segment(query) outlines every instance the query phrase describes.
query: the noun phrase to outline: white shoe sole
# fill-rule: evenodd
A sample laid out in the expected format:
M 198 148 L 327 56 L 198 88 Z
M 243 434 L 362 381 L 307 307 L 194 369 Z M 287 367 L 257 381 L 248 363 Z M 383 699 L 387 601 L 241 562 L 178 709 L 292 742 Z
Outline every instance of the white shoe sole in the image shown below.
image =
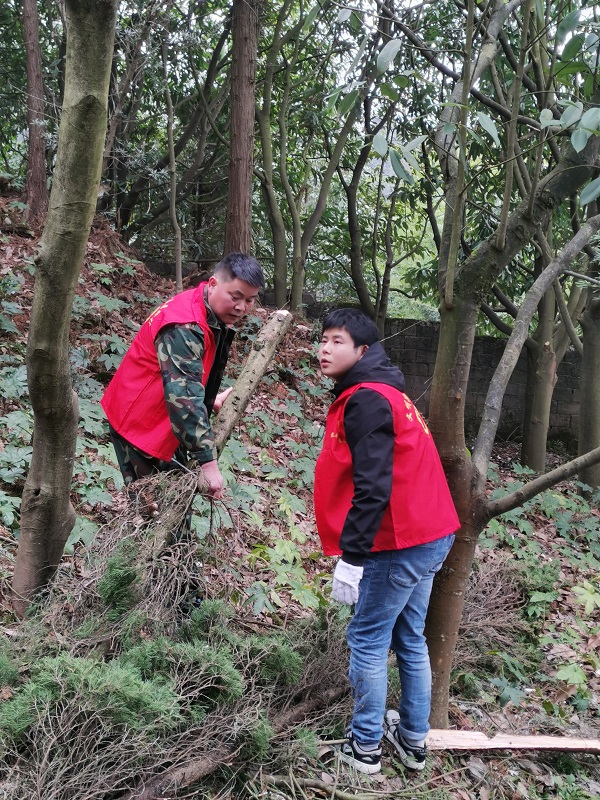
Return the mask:
M 381 763 L 375 764 L 366 764 L 357 760 L 354 756 L 345 754 L 341 750 L 338 753 L 340 760 L 352 767 L 356 770 L 364 774 L 371 775 L 379 773 L 381 770 Z
M 403 765 L 408 769 L 415 771 L 422 771 L 425 767 L 426 762 L 417 761 L 406 752 L 394 735 L 393 731 L 399 719 L 399 713 L 393 710 L 388 710 L 385 715 L 384 734 L 384 738 L 393 745 Z

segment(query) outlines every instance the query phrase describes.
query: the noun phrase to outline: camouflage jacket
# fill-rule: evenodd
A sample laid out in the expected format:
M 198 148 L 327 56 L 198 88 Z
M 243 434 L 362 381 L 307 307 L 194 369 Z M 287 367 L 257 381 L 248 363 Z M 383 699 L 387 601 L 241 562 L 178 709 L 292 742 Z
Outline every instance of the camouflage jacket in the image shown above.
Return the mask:
M 215 359 L 205 386 L 202 384 L 204 343 L 204 334 L 200 327 L 194 323 L 172 325 L 163 329 L 155 340 L 155 345 L 163 382 L 166 405 L 174 434 L 191 457 L 201 464 L 217 459 L 210 419 L 215 399 L 219 389 L 235 332 L 219 322 L 209 306 L 205 303 L 208 323 L 214 334 L 216 346 Z

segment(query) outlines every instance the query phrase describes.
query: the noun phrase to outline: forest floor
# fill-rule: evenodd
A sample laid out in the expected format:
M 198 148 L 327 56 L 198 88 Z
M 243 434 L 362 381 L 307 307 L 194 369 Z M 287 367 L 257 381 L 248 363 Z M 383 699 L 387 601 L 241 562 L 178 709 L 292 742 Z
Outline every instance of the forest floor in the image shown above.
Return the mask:
M 596 503 L 583 502 L 571 481 L 491 523 L 479 541 L 453 673 L 450 718 L 451 729 L 500 733 L 598 738 L 600 734 L 600 514 Z M 284 340 L 222 457 L 222 467 L 229 485 L 227 499 L 210 513 L 200 497 L 195 502 L 194 529 L 200 540 L 212 538 L 212 557 L 202 564 L 204 590 L 210 598 L 226 598 L 242 627 L 282 629 L 327 609 L 331 562 L 320 555 L 312 511 L 312 472 L 330 396 L 317 372 L 314 326 L 298 318 Z M 297 746 L 247 763 L 226 766 L 180 796 L 200 798 L 253 798 L 394 797 L 469 800 L 473 798 L 556 798 L 582 800 L 600 797 L 600 765 L 597 757 L 582 753 L 522 751 L 433 751 L 424 774 L 409 774 L 385 747 L 383 774 L 367 779 L 340 765 L 327 739 L 341 736 L 351 707 L 346 695 L 308 720 L 316 739 L 303 753 Z M 81 427 L 72 499 L 79 518 L 64 555 L 67 568 L 85 577 L 86 546 L 92 546 L 98 531 L 126 512 L 127 501 L 106 434 L 97 399 L 135 330 L 152 308 L 175 290 L 171 279 L 153 276 L 103 221 L 95 222 L 74 301 L 71 337 L 74 385 L 80 397 Z M 30 452 L 31 418 L 25 381 L 24 356 L 33 289 L 33 258 L 39 232 L 23 226 L 18 198 L 0 198 L 0 610 L 0 634 L 5 645 L 18 637 L 18 625 L 10 606 L 10 584 L 18 536 L 18 509 Z M 502 494 L 528 476 L 518 465 L 518 444 L 504 441 L 495 447 L 488 491 Z M 268 311 L 259 309 L 249 320 L 233 348 L 229 376 L 233 380 Z M 0 646 L 0 710 L 18 694 L 18 682 L 3 685 L 2 650 Z M 397 694 L 397 681 L 390 672 L 390 699 Z M 111 792 L 63 797 L 118 797 Z M 551 467 L 563 459 L 559 452 L 548 455 Z M 22 797 L 8 792 L 0 782 L 0 797 Z M 347 658 L 342 642 L 339 660 Z

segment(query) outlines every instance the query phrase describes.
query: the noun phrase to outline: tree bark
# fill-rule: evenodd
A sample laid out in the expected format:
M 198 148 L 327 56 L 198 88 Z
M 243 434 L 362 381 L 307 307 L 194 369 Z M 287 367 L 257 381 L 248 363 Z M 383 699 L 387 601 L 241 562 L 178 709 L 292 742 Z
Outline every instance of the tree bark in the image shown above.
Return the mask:
M 464 407 L 477 315 L 477 304 L 465 302 L 457 293 L 452 309 L 440 307 L 440 337 L 431 395 L 429 424 L 442 460 L 461 525 L 454 545 L 434 584 L 426 622 L 426 634 L 430 656 L 433 680 L 430 725 L 441 728 L 448 726 L 448 713 L 450 673 L 464 606 L 466 587 L 472 564 L 478 535 L 482 526 L 478 517 L 481 511 L 473 501 L 473 465 L 467 454 L 464 432 Z
M 234 428 L 238 423 L 251 397 L 264 374 L 274 354 L 276 348 L 290 326 L 293 318 L 291 314 L 284 310 L 279 310 L 272 315 L 268 323 L 262 329 L 254 342 L 252 350 L 247 359 L 232 392 L 227 399 L 218 414 L 212 427 L 215 437 L 215 445 L 219 455 Z
M 600 409 L 598 405 L 598 387 L 600 372 L 600 299 L 590 299 L 581 321 L 583 332 L 583 352 L 581 374 L 579 444 L 579 453 L 582 454 L 593 448 L 600 447 Z M 600 487 L 600 462 L 582 470 L 579 475 L 580 481 L 594 488 Z
M 289 13 L 293 0 L 284 0 L 273 33 L 273 39 L 267 55 L 261 102 L 261 106 L 256 108 L 262 154 L 262 169 L 260 173 L 261 189 L 273 238 L 273 275 L 275 298 L 275 303 L 280 309 L 287 304 L 287 248 L 285 224 L 275 189 L 274 176 L 274 161 L 273 138 L 271 124 L 271 115 L 273 103 L 273 85 L 279 50 L 287 38 L 282 33 L 283 24 Z
M 168 64 L 168 34 L 165 30 L 163 37 L 161 50 L 162 56 L 165 102 L 167 113 L 167 147 L 169 162 L 169 215 L 174 237 L 174 247 L 176 290 L 180 293 L 183 289 L 182 250 L 182 234 L 177 215 L 177 170 L 174 140 L 174 116 L 172 99 L 169 87 Z
M 228 178 L 228 193 L 225 232 L 224 254 L 234 251 L 249 253 L 252 248 L 252 192 L 254 149 L 255 92 L 258 45 L 258 0 L 234 0 L 232 16 L 232 53 L 230 119 L 230 152 Z
M 23 27 L 26 58 L 27 82 L 28 149 L 28 164 L 26 184 L 26 201 L 29 208 L 29 215 L 34 218 L 46 212 L 48 207 L 48 193 L 46 181 L 44 99 L 44 85 L 42 73 L 41 54 L 39 39 L 39 21 L 36 0 L 23 0 Z
M 538 324 L 534 337 L 537 346 L 528 350 L 528 368 L 526 394 L 526 407 L 523 425 L 523 439 L 521 451 L 521 463 L 537 472 L 543 472 L 545 468 L 547 437 L 550 418 L 550 409 L 553 392 L 557 379 L 557 360 L 553 340 L 553 333 L 555 314 L 555 301 L 554 292 L 551 288 L 544 295 L 538 309 Z
M 461 523 L 454 545 L 443 570 L 436 576 L 427 621 L 427 635 L 433 675 L 431 726 L 441 728 L 448 726 L 449 679 L 458 626 L 464 604 L 464 595 L 478 536 L 491 517 L 490 508 L 485 493 L 485 483 L 490 455 L 499 419 L 503 395 L 528 333 L 529 325 L 542 296 L 552 285 L 553 280 L 567 267 L 600 227 L 600 214 L 588 221 L 537 279 L 526 296 L 515 322 L 513 332 L 490 385 L 479 433 L 470 459 L 466 452 L 464 433 L 464 401 L 470 367 L 478 304 L 474 299 L 479 294 L 472 289 L 482 278 L 482 273 L 490 275 L 490 264 L 480 263 L 480 271 L 468 279 L 463 274 L 458 281 L 454 307 L 450 309 L 441 308 L 440 336 L 430 404 L 430 425 L 436 441 Z M 549 475 L 531 482 L 533 496 L 571 474 L 567 464 L 559 470 L 554 470 L 549 482 Z M 585 463 L 596 463 L 595 459 L 600 457 L 600 450 L 587 454 Z M 517 225 L 513 214 L 507 230 Z M 496 251 L 494 259 L 504 258 L 504 254 Z
M 65 92 L 59 135 L 58 153 L 49 210 L 36 259 L 37 270 L 27 350 L 28 384 L 34 414 L 33 455 L 23 494 L 21 510 L 21 530 L 13 580 L 13 601 L 16 612 L 22 615 L 32 597 L 54 574 L 75 518 L 69 495 L 76 441 L 78 412 L 69 372 L 69 326 L 72 303 L 95 209 L 106 129 L 108 87 L 116 20 L 117 0 L 67 0 L 67 54 Z

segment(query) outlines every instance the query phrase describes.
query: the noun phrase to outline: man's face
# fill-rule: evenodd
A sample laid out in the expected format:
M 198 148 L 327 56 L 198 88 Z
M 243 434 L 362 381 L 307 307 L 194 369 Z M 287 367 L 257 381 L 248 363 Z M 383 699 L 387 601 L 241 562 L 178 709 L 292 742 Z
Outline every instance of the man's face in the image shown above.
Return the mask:
M 336 381 L 340 380 L 362 357 L 368 348 L 366 345 L 355 346 L 350 334 L 343 328 L 332 328 L 323 332 L 321 343 L 318 352 L 318 356 L 322 373 Z
M 222 275 L 209 277 L 207 296 L 209 306 L 220 321 L 227 325 L 232 325 L 243 318 L 253 307 L 259 291 L 259 287 L 254 286 L 238 278 L 228 279 Z

